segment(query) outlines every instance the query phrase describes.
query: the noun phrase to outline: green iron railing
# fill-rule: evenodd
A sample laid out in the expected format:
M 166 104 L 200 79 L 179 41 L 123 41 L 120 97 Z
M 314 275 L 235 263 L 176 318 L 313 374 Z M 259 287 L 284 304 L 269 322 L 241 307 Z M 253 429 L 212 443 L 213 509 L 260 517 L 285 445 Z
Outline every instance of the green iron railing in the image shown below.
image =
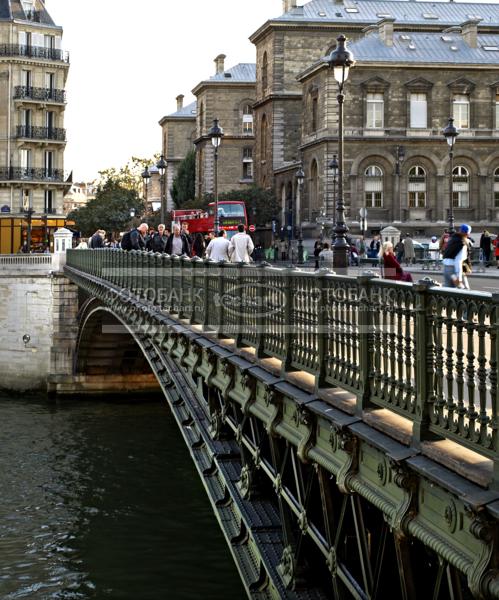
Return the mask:
M 354 278 L 320 271 L 314 273 L 265 265 L 237 265 L 143 252 L 114 250 L 69 250 L 66 264 L 71 269 L 100 279 L 192 324 L 235 341 L 239 347 L 253 347 L 258 357 L 273 357 L 281 360 L 283 370 L 299 370 L 315 375 L 316 390 L 336 386 L 354 394 L 357 414 L 369 408 L 383 407 L 412 421 L 412 443 L 417 447 L 424 441 L 439 438 L 451 439 L 494 461 L 494 481 L 499 481 L 495 466 L 498 461 L 498 412 L 499 295 L 441 288 L 426 280 L 413 284 L 384 280 L 370 274 Z

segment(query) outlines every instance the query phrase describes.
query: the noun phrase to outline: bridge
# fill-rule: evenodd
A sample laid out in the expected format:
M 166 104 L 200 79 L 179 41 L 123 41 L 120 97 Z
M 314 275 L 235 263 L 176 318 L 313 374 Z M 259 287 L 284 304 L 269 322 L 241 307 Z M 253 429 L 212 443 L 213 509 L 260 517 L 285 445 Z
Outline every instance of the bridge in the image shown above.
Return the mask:
M 499 295 L 439 288 L 428 278 L 414 284 L 386 281 L 368 273 L 358 277 L 272 266 L 214 263 L 208 260 L 120 250 L 68 250 L 65 274 L 80 290 L 79 326 L 74 375 L 120 375 L 132 373 L 157 380 L 182 432 L 250 598 L 433 599 L 499 598 L 498 543 L 499 494 L 498 415 Z

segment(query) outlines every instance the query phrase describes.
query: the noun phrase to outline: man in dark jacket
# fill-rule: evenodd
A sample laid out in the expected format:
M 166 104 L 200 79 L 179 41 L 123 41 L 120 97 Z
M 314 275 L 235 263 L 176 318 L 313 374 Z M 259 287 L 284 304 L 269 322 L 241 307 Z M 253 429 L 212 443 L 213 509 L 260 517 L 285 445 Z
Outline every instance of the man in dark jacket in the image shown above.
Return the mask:
M 462 288 L 464 283 L 463 278 L 463 264 L 468 258 L 468 244 L 466 239 L 471 232 L 471 228 L 468 224 L 463 224 L 449 238 L 443 253 L 444 281 L 444 286 Z
M 98 229 L 90 238 L 88 246 L 92 249 L 97 249 L 105 247 L 104 246 L 104 242 L 105 232 L 106 231 Z
M 167 241 L 165 250 L 167 254 L 181 255 L 185 255 L 190 256 L 191 252 L 190 244 L 186 235 L 182 233 L 179 225 L 175 224 L 173 227 L 173 233 L 169 236 Z
M 145 237 L 148 231 L 148 227 L 147 223 L 143 223 L 130 232 L 131 249 L 136 250 L 144 250 L 146 245 L 145 241 Z
M 147 250 L 160 253 L 164 253 L 168 237 L 165 233 L 165 225 L 163 224 L 158 225 L 158 230 L 153 236 L 148 239 L 146 246 Z

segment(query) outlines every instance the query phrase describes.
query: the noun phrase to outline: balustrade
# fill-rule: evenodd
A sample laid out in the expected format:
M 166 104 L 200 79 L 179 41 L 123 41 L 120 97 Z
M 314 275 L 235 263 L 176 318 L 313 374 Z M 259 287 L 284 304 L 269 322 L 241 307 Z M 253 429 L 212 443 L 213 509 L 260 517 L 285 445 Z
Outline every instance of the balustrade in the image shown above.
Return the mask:
M 279 358 L 284 369 L 303 370 L 316 376 L 316 388 L 337 386 L 356 394 L 358 414 L 367 408 L 383 407 L 404 417 L 413 423 L 413 444 L 418 447 L 423 441 L 437 438 L 453 440 L 497 462 L 499 318 L 499 295 L 432 287 L 431 280 L 413 284 L 378 279 L 374 276 L 348 277 L 320 271 L 316 273 L 256 265 L 234 265 L 134 251 L 128 253 L 118 250 L 69 250 L 67 260 L 68 267 L 134 293 L 163 309 L 243 346 L 254 347 L 257 356 Z M 145 289 L 154 290 L 154 298 L 146 299 Z

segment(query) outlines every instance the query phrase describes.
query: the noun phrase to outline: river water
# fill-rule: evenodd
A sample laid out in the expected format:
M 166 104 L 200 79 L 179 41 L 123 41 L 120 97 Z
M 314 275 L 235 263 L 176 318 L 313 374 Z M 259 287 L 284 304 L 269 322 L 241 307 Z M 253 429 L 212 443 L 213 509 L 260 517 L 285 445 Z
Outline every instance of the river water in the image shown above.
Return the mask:
M 212 511 L 207 497 L 173 418 L 165 402 L 54 401 L 0 397 L 0 600 L 63 600 L 109 599 L 124 600 L 241 600 L 246 597 L 230 554 Z

